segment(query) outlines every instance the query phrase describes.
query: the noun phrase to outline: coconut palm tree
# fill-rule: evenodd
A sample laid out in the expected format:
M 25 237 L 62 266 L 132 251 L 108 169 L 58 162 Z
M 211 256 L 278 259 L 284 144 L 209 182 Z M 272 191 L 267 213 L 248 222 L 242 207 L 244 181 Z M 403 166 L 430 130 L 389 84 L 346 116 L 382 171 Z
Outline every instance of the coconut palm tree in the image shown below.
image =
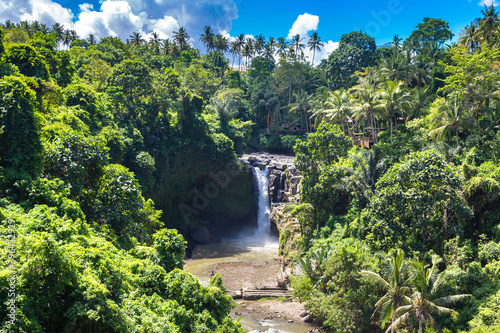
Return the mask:
M 180 27 L 178 31 L 173 31 L 173 39 L 179 46 L 181 50 L 184 50 L 190 38 L 187 32 L 184 28 L 185 27 Z
M 361 271 L 359 274 L 375 284 L 385 293 L 376 304 L 376 308 L 372 316 L 373 319 L 378 312 L 379 316 L 379 324 L 383 330 L 388 321 L 395 322 L 396 318 L 396 310 L 401 307 L 409 304 L 409 297 L 411 293 L 410 281 L 410 277 L 407 263 L 405 259 L 403 250 L 397 249 L 388 254 L 381 265 L 381 274 L 370 271 Z M 390 326 L 390 333 L 394 332 L 395 326 Z
M 216 51 L 217 51 L 217 66 L 220 66 L 221 58 L 223 56 L 225 51 L 226 53 L 229 49 L 228 39 L 220 34 L 219 34 L 215 36 L 214 46 Z
M 256 37 L 256 38 L 253 45 L 254 45 L 254 51 L 259 55 L 260 55 L 265 46 L 265 37 L 261 34 Z
M 263 53 L 262 51 L 262 56 L 269 60 L 273 60 L 274 62 L 274 48 L 271 43 L 267 43 L 264 48 Z
M 395 34 L 393 38 L 393 43 L 392 41 L 393 49 L 396 50 L 400 50 L 401 46 L 401 44 L 400 44 L 402 40 L 402 38 L 400 38 L 398 34 Z
M 352 108 L 349 95 L 347 91 L 343 88 L 332 92 L 329 97 L 327 104 L 328 108 L 324 110 L 325 118 L 331 122 L 341 123 L 341 128 L 345 134 L 344 125 L 346 117 L 350 112 Z
M 447 100 L 432 113 L 432 110 L 430 121 L 433 128 L 429 133 L 430 136 L 438 140 L 442 140 L 450 131 L 453 131 L 455 135 L 457 145 L 459 145 L 459 138 L 458 134 L 459 128 L 471 121 L 470 117 L 464 117 L 464 108 L 461 101 L 457 98 L 450 101 Z
M 279 37 L 277 40 L 276 47 L 276 55 L 280 57 L 281 58 L 283 58 L 286 54 L 288 46 L 288 44 L 284 38 L 283 37 Z
M 246 38 L 246 44 L 245 42 L 243 50 L 242 53 L 242 55 L 245 59 L 245 63 L 248 71 L 249 63 L 253 53 L 253 46 L 252 39 L 248 38 L 247 40 Z
M 363 119 L 363 124 L 366 124 L 367 120 L 370 124 L 371 130 L 374 142 L 377 142 L 376 131 L 376 119 L 380 117 L 379 111 L 384 108 L 380 102 L 380 94 L 378 90 L 363 77 L 359 78 L 359 84 L 351 89 L 352 97 L 350 101 L 353 106 L 353 115 L 356 120 Z
M 229 44 L 229 51 L 233 56 L 233 58 L 231 68 L 234 69 L 234 64 L 236 54 L 237 55 L 239 55 L 239 51 L 238 42 L 235 40 Z
M 139 46 L 145 43 L 145 39 L 143 39 L 141 34 L 138 32 L 133 32 L 132 35 L 129 36 L 130 40 L 130 44 L 133 46 Z
M 160 47 L 161 43 L 161 40 L 158 33 L 154 32 L 153 32 L 150 38 L 149 43 L 153 48 L 155 54 L 159 54 Z
M 411 97 L 409 98 L 410 104 L 413 109 L 412 116 L 416 118 L 420 118 L 421 114 L 421 110 L 426 106 L 432 101 L 431 91 L 429 86 L 423 87 L 418 87 L 418 86 L 410 90 Z
M 56 40 L 58 44 L 63 41 L 64 35 L 64 26 L 58 23 L 55 23 L 52 27 L 52 31 L 54 32 L 56 36 Z
M 63 36 L 63 45 L 68 46 L 68 48 L 71 43 L 72 41 L 72 38 L 70 30 L 65 30 Z
M 410 73 L 411 77 L 417 81 L 417 86 L 420 87 L 431 84 L 432 78 L 432 72 L 434 67 L 434 63 L 429 59 L 423 58 L 423 55 L 421 55 L 415 58 L 410 68 Z
M 383 58 L 380 64 L 380 70 L 381 74 L 385 76 L 388 80 L 395 81 L 402 81 L 408 83 L 410 78 L 409 77 L 409 69 L 410 59 L 406 52 L 400 52 L 398 51 L 393 53 L 390 57 Z
M 241 34 L 236 37 L 237 48 L 239 61 L 239 69 L 241 72 L 241 62 L 242 54 L 244 50 L 245 44 L 245 35 L 243 34 Z
M 484 41 L 490 44 L 492 40 L 492 35 L 494 31 L 498 28 L 499 24 L 498 12 L 495 9 L 494 5 L 492 4 L 488 8 L 485 4 L 484 8 L 481 12 L 483 16 L 480 20 L 479 27 Z
M 295 56 L 298 56 L 303 50 L 305 46 L 305 45 L 301 43 L 304 38 L 302 38 L 301 39 L 300 34 L 298 34 L 294 36 L 292 40 L 292 44 L 294 49 Z
M 89 34 L 89 38 L 88 36 L 87 41 L 90 45 L 94 45 L 98 42 L 97 41 L 94 35 L 93 34 Z
M 206 25 L 203 29 L 204 32 L 201 35 L 200 40 L 204 45 L 207 51 L 207 54 L 211 52 L 214 49 L 215 45 L 215 35 L 211 27 Z
M 450 306 L 461 300 L 473 296 L 466 294 L 447 296 L 435 298 L 438 294 L 441 276 L 437 266 L 442 260 L 438 255 L 432 255 L 432 265 L 425 265 L 421 262 L 417 261 L 411 261 L 410 266 L 410 281 L 415 291 L 408 300 L 411 303 L 398 307 L 395 311 L 395 319 L 389 327 L 387 331 L 392 331 L 413 319 L 418 323 L 420 333 L 428 326 L 439 329 L 439 326 L 435 319 L 436 315 L 450 314 L 457 317 L 459 313 L 447 307 Z
M 404 85 L 401 81 L 396 82 L 394 81 L 386 81 L 382 86 L 380 94 L 381 101 L 389 112 L 389 119 L 391 131 L 391 144 L 393 141 L 393 122 L 396 126 L 396 134 L 397 132 L 396 112 L 404 112 L 404 107 L 408 105 L 409 97 L 410 96 Z
M 323 39 L 320 37 L 319 36 L 317 32 L 314 32 L 310 37 L 309 41 L 308 42 L 309 50 L 312 51 L 313 51 L 313 56 L 311 64 L 312 66 L 314 63 L 316 49 L 318 51 L 320 51 L 324 44 L 323 43 Z
M 462 31 L 462 35 L 459 39 L 459 43 L 465 46 L 470 53 L 474 53 L 481 43 L 481 39 L 477 24 L 473 21 L 470 25 L 466 26 L 464 30 Z
M 313 94 L 308 94 L 306 90 L 302 89 L 297 92 L 292 93 L 296 102 L 290 104 L 290 113 L 295 113 L 304 117 L 305 122 L 306 132 L 310 132 L 310 128 L 309 117 L 308 113 L 311 109 L 314 96 Z

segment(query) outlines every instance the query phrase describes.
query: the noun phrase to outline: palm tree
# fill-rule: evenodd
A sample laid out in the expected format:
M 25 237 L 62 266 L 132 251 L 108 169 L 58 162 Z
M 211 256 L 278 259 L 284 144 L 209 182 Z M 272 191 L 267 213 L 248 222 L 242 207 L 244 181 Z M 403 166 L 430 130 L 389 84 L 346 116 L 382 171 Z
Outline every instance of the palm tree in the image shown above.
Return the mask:
M 229 52 L 233 55 L 233 59 L 232 63 L 231 68 L 234 69 L 234 66 L 235 56 L 240 54 L 239 53 L 238 42 L 235 40 L 231 42 L 229 46 Z
M 155 54 L 159 54 L 159 49 L 161 44 L 161 40 L 159 37 L 158 33 L 154 32 L 153 32 L 151 37 L 150 38 L 149 43 L 153 48 L 155 52 Z
M 262 51 L 262 56 L 269 60 L 274 60 L 274 48 L 272 44 L 268 43 L 267 43 L 264 48 L 263 53 Z
M 253 45 L 254 45 L 254 51 L 258 54 L 260 55 L 265 46 L 265 37 L 261 34 L 256 37 L 256 38 Z
M 396 310 L 401 307 L 409 304 L 408 298 L 411 292 L 408 266 L 404 256 L 404 250 L 398 249 L 388 254 L 381 266 L 381 275 L 371 271 L 361 271 L 360 275 L 364 277 L 378 286 L 385 293 L 376 304 L 376 308 L 372 316 L 372 319 L 376 313 L 380 313 L 379 320 L 381 328 L 384 329 L 386 324 L 390 319 L 393 324 L 396 318 Z M 394 332 L 395 326 L 392 325 L 387 331 Z
M 396 82 L 392 81 L 388 81 L 384 83 L 384 84 L 382 89 L 380 93 L 381 100 L 385 105 L 386 108 L 389 112 L 390 117 L 391 139 L 391 144 L 393 141 L 393 123 L 396 123 L 396 133 L 397 133 L 396 111 L 404 111 L 404 106 L 406 106 L 408 102 L 409 98 L 409 94 L 401 81 Z
M 480 19 L 480 24 L 479 26 L 483 36 L 483 40 L 490 44 L 492 40 L 492 33 L 495 31 L 499 24 L 498 12 L 495 9 L 492 3 L 490 7 L 484 6 L 484 9 L 480 11 L 483 15 L 483 18 Z
M 283 37 L 279 37 L 277 41 L 276 55 L 277 55 L 281 58 L 283 58 L 287 51 L 288 46 L 286 41 Z
M 90 45 L 94 45 L 98 42 L 97 41 L 94 35 L 93 34 L 89 34 L 89 38 L 88 36 L 87 40 Z
M 138 32 L 133 32 L 132 35 L 128 36 L 130 37 L 130 44 L 133 46 L 139 46 L 146 42 L 145 41 L 142 37 L 142 35 Z
M 394 48 L 392 49 L 399 50 L 401 46 L 400 43 L 402 41 L 402 37 L 401 39 L 398 34 L 395 34 L 393 38 L 393 43 L 392 41 L 393 47 Z
M 229 48 L 228 40 L 229 39 L 219 34 L 215 36 L 214 46 L 217 52 L 217 66 L 219 66 L 222 59 L 221 58 L 221 54 L 224 55 L 224 52 L 227 52 Z
M 359 84 L 351 89 L 352 93 L 351 103 L 353 106 L 353 115 L 356 120 L 363 119 L 363 123 L 366 123 L 367 119 L 370 123 L 374 143 L 377 142 L 375 121 L 379 116 L 378 112 L 381 108 L 380 98 L 380 94 L 373 85 L 369 83 L 364 77 L 359 79 Z
M 293 37 L 292 41 L 293 49 L 294 47 L 295 56 L 298 56 L 305 46 L 305 45 L 301 43 L 303 39 L 304 38 L 301 38 L 299 34 L 298 34 Z
M 239 61 L 239 69 L 241 72 L 241 60 L 245 45 L 245 35 L 243 34 L 241 34 L 236 37 L 237 48 Z
M 211 27 L 210 26 L 206 26 L 202 29 L 205 31 L 201 34 L 200 41 L 204 44 L 208 54 L 209 53 L 214 49 L 215 43 L 214 45 L 215 40 L 214 33 Z
M 65 30 L 63 36 L 63 45 L 68 46 L 68 48 L 71 43 L 72 41 L 71 37 L 72 38 L 70 30 Z
M 415 60 L 414 59 L 412 66 L 410 67 L 411 75 L 417 82 L 417 86 L 420 87 L 431 84 L 432 78 L 432 74 L 434 63 L 428 59 L 424 59 L 422 55 Z
M 414 111 L 412 116 L 416 118 L 420 118 L 421 114 L 421 110 L 426 106 L 432 101 L 432 97 L 430 93 L 430 87 L 419 87 L 417 86 L 410 91 L 411 96 L 410 103 Z
M 71 36 L 71 42 L 72 42 L 79 39 L 79 36 L 75 30 L 70 30 Z
M 430 136 L 440 140 L 447 135 L 450 131 L 454 131 L 455 136 L 457 145 L 459 145 L 459 139 L 458 132 L 460 127 L 466 123 L 470 122 L 470 118 L 463 118 L 464 108 L 461 102 L 457 97 L 453 101 L 446 100 L 445 103 L 437 108 L 434 113 L 431 113 L 430 121 L 433 128 L 429 133 Z
M 464 30 L 462 31 L 462 35 L 459 39 L 460 43 L 465 46 L 470 53 L 474 53 L 477 48 L 480 44 L 481 43 L 480 38 L 481 40 L 480 35 L 478 29 L 478 27 L 474 21 L 470 25 L 466 26 Z
M 394 81 L 398 81 L 409 82 L 409 64 L 411 60 L 409 58 L 404 52 L 395 52 L 389 57 L 383 58 L 380 64 L 380 72 L 389 80 Z
M 58 44 L 63 41 L 64 35 L 64 26 L 58 23 L 55 23 L 52 27 L 52 31 L 54 32 L 56 36 L 56 40 Z
M 310 132 L 310 128 L 308 112 L 309 112 L 311 108 L 314 95 L 312 94 L 308 94 L 306 90 L 302 89 L 297 92 L 294 92 L 293 96 L 295 97 L 295 102 L 290 104 L 290 112 L 293 113 L 302 114 L 305 120 L 306 132 Z M 301 120 L 302 123 L 302 117 Z
M 325 118 L 332 122 L 340 122 L 341 124 L 342 130 L 345 134 L 344 126 L 345 118 L 348 114 L 352 108 L 350 102 L 350 98 L 348 92 L 342 88 L 342 89 L 335 91 L 331 93 L 327 103 L 328 109 L 324 110 Z
M 249 38 L 247 38 L 244 46 L 242 54 L 245 59 L 245 61 L 247 69 L 248 70 L 250 60 L 252 57 L 254 51 L 253 48 L 253 39 Z
M 313 56 L 311 64 L 312 66 L 314 63 L 316 49 L 318 51 L 320 51 L 324 44 L 323 43 L 323 39 L 319 37 L 318 33 L 316 32 L 314 32 L 310 37 L 309 41 L 308 42 L 309 50 L 312 51 L 313 51 Z
M 412 261 L 410 265 L 410 280 L 415 291 L 409 299 L 410 304 L 404 305 L 397 308 L 395 312 L 395 319 L 389 327 L 387 331 L 392 331 L 403 324 L 408 322 L 413 318 L 418 322 L 419 328 L 419 333 L 423 332 L 424 328 L 428 325 L 434 328 L 440 328 L 433 316 L 447 314 L 458 316 L 458 312 L 454 311 L 448 307 L 465 298 L 473 296 L 466 294 L 447 296 L 435 298 L 438 294 L 441 276 L 437 266 L 442 260 L 438 255 L 432 255 L 432 266 L 426 265 L 418 261 Z
M 186 30 L 182 27 L 180 27 L 178 31 L 173 31 L 173 40 L 178 44 L 182 51 L 183 50 L 187 44 L 187 42 L 190 38 Z

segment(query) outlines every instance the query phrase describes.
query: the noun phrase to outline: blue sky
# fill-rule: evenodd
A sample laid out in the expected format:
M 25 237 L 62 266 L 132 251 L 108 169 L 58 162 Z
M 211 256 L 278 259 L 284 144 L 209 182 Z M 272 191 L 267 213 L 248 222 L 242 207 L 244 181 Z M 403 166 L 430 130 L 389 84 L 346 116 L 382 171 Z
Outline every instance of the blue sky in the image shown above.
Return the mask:
M 376 38 L 377 44 L 381 45 L 391 40 L 396 32 L 403 38 L 407 37 L 423 17 L 443 18 L 450 23 L 450 27 L 456 35 L 475 18 L 480 16 L 481 6 L 493 4 L 498 5 L 495 0 L 371 0 L 346 1 L 330 0 L 326 1 L 270 0 L 85 0 L 78 1 L 64 0 L 0 0 L 0 22 L 7 20 L 17 22 L 21 20 L 37 20 L 51 25 L 56 21 L 68 28 L 76 30 L 81 37 L 86 37 L 91 33 L 98 37 L 113 35 L 125 39 L 135 30 L 146 36 L 155 31 L 163 38 L 171 37 L 172 31 L 184 26 L 192 38 L 194 46 L 201 47 L 198 39 L 203 27 L 208 24 L 217 31 L 230 38 L 242 33 L 252 36 L 262 34 L 267 37 L 286 37 L 298 33 L 303 36 L 316 30 L 325 41 L 325 48 L 317 58 L 325 57 L 335 49 L 342 34 L 357 30 L 363 30 Z

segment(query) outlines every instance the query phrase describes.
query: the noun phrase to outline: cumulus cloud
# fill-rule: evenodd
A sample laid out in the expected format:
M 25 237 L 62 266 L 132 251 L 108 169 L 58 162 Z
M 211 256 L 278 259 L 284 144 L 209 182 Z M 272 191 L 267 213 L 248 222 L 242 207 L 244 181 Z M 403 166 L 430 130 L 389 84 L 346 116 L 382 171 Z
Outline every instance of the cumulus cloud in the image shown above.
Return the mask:
M 171 37 L 173 31 L 183 26 L 192 38 L 191 42 L 197 46 L 199 36 L 202 32 L 203 26 L 208 25 L 217 32 L 231 30 L 232 20 L 237 18 L 237 8 L 233 0 L 185 0 L 181 1 L 171 0 L 100 0 L 100 8 L 95 8 L 90 4 L 84 3 L 79 6 L 81 12 L 76 16 L 68 9 L 50 0 L 0 0 L 0 21 L 10 20 L 16 22 L 23 20 L 33 21 L 37 20 L 50 26 L 57 21 L 62 24 L 68 29 L 74 29 L 82 38 L 86 38 L 90 33 L 98 37 L 115 36 L 125 39 L 134 32 L 139 32 L 144 35 L 156 32 L 163 38 Z
M 490 5 L 498 6 L 499 4 L 499 2 L 495 0 L 481 0 L 479 3 L 480 6 L 492 6 Z
M 306 13 L 303 14 L 298 16 L 296 20 L 293 24 L 288 34 L 287 39 L 292 39 L 295 35 L 299 34 L 299 35 L 303 36 L 307 35 L 308 31 L 317 30 L 319 22 L 319 16 L 313 15 Z
M 14 22 L 25 21 L 39 21 L 40 23 L 44 23 L 50 26 L 57 22 L 68 24 L 70 24 L 74 14 L 70 10 L 63 7 L 61 5 L 50 0 L 2 0 L 0 3 L 0 21 L 3 22 L 9 20 Z

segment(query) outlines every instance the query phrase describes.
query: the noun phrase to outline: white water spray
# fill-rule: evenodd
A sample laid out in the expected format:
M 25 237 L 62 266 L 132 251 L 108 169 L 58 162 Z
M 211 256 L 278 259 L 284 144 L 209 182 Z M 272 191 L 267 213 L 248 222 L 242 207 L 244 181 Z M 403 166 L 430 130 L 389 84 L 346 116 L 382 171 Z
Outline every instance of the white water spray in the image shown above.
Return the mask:
M 253 172 L 257 190 L 258 200 L 257 224 L 258 226 L 254 236 L 255 241 L 262 243 L 268 243 L 270 239 L 270 229 L 271 225 L 270 218 L 270 210 L 269 187 L 269 173 L 267 167 L 261 170 L 259 167 L 253 167 Z

